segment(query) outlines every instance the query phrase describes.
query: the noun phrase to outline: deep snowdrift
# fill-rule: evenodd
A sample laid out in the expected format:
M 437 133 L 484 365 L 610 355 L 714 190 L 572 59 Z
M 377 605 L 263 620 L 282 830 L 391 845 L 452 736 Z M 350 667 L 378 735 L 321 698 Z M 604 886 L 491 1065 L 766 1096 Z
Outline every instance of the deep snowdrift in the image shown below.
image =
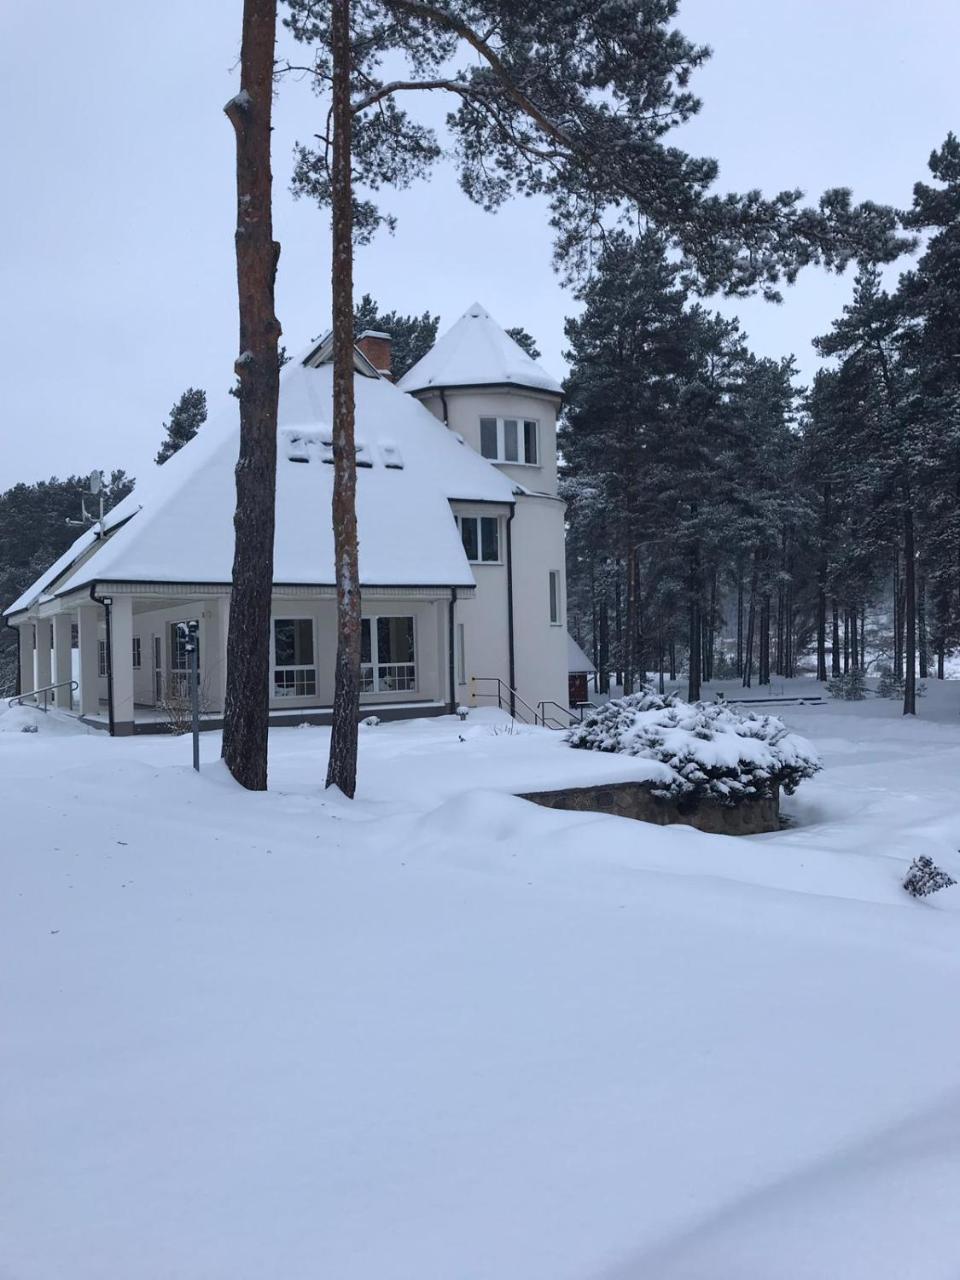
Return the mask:
M 950 723 L 905 722 L 890 704 L 816 708 L 787 714 L 823 751 L 827 768 L 786 805 L 797 825 L 778 835 L 738 840 L 532 806 L 507 794 L 509 772 L 551 771 L 559 762 L 643 764 L 570 749 L 547 731 L 495 735 L 490 715 L 363 730 L 359 801 L 329 801 L 320 792 L 327 732 L 313 728 L 273 734 L 271 794 L 240 793 L 221 772 L 215 735 L 203 738 L 204 772 L 193 775 L 185 740 L 0 734 L 0 795 L 5 819 L 0 1087 L 3 1093 L 0 1273 L 12 1280 L 312 1280 L 319 1275 L 354 1280 L 822 1280 L 948 1280 L 960 1272 L 954 1210 L 960 1191 L 960 1033 L 952 1011 L 960 978 L 957 887 L 915 902 L 899 886 L 910 859 L 923 852 L 956 875 L 959 869 L 960 684 L 951 688 Z

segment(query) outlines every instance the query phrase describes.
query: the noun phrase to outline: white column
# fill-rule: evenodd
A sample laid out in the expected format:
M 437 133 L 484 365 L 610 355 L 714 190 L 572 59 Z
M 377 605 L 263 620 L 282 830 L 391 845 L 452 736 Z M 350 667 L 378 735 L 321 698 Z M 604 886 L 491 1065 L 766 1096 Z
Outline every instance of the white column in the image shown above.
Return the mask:
M 36 687 L 34 667 L 34 629 L 31 623 L 18 625 L 19 657 L 19 694 L 31 693 Z
M 199 649 L 201 669 L 200 673 L 202 702 L 203 709 L 208 712 L 221 712 L 224 704 L 225 688 L 225 667 L 223 635 L 225 624 L 224 602 L 222 598 L 214 598 L 205 602 L 200 618 L 200 645 Z
M 95 715 L 99 710 L 99 624 L 102 611 L 97 605 L 92 604 L 78 607 L 79 679 L 80 684 L 79 699 L 79 708 L 82 715 Z
M 113 597 L 111 613 L 111 659 L 113 682 L 114 731 L 119 736 L 133 733 L 134 721 L 134 684 L 132 658 L 133 620 L 133 597 L 129 595 L 118 595 Z
M 41 689 L 52 684 L 51 648 L 52 644 L 52 627 L 50 619 L 38 619 L 35 625 L 36 635 L 36 688 Z M 53 701 L 52 697 L 49 693 L 45 695 L 48 704 Z M 40 700 L 41 706 L 45 702 L 42 694 Z
M 72 710 L 72 692 L 68 683 L 72 680 L 72 647 L 71 643 L 72 615 L 68 613 L 56 614 L 53 621 L 54 657 L 54 671 L 53 680 L 58 686 L 55 697 L 57 708 Z

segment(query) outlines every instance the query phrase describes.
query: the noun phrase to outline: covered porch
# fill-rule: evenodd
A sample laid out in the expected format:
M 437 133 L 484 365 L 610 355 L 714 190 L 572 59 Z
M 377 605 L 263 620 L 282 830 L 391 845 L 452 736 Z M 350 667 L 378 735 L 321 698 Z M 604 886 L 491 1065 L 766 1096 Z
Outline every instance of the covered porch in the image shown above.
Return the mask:
M 230 590 L 226 586 L 99 583 L 86 592 L 43 601 L 28 614 L 9 619 L 18 630 L 21 693 L 53 688 L 46 698 L 53 705 L 117 736 L 184 729 L 189 721 L 189 659 L 182 622 L 198 623 L 201 726 L 212 729 L 221 727 L 226 686 L 227 636 Z M 450 640 L 454 625 L 456 592 L 446 588 L 366 588 L 363 593 L 362 706 L 383 719 L 440 714 L 451 704 Z M 336 601 L 333 587 L 275 587 L 270 636 L 270 715 L 273 724 L 326 723 L 331 718 L 336 648 Z

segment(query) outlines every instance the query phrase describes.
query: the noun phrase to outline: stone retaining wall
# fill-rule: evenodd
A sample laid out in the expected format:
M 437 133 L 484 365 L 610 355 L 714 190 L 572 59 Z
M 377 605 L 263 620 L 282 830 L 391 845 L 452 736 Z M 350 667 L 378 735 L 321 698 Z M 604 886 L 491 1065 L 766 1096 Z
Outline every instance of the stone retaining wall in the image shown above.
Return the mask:
M 683 824 L 708 833 L 732 835 L 750 835 L 779 830 L 779 788 L 773 796 L 743 800 L 731 808 L 708 800 L 693 804 L 661 799 L 651 793 L 647 783 L 627 782 L 526 793 L 519 797 L 546 807 L 577 811 L 602 812 L 660 825 Z

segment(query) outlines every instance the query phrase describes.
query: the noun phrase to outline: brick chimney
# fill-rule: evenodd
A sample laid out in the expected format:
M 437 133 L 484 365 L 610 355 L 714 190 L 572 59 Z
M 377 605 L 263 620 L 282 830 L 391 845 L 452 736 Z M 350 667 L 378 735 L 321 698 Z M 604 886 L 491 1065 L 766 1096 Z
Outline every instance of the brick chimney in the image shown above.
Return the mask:
M 356 342 L 356 346 L 382 376 L 392 381 L 393 377 L 391 367 L 391 336 L 383 332 L 367 330 L 360 334 Z

